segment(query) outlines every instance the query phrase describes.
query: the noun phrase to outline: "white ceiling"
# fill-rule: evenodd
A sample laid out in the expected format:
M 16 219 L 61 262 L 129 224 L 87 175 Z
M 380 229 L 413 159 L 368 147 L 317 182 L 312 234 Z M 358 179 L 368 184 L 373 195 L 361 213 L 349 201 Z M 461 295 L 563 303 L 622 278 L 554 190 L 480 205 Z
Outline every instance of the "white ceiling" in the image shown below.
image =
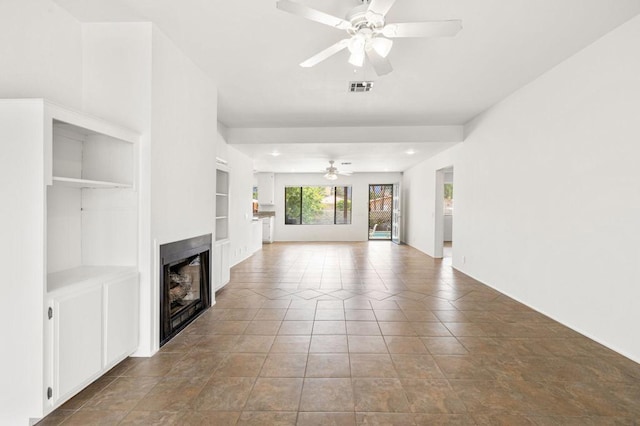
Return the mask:
M 368 143 L 364 146 L 360 143 L 286 144 L 252 144 L 234 145 L 234 147 L 254 158 L 254 170 L 259 171 L 272 171 L 277 173 L 322 172 L 329 166 L 329 159 L 337 159 L 335 165 L 340 171 L 375 172 L 401 172 L 430 157 L 452 146 L 452 143 L 426 143 L 419 146 L 419 151 L 415 149 L 416 144 L 410 143 Z M 352 163 L 345 166 L 341 163 Z M 387 159 L 394 157 L 392 162 Z
M 217 81 L 219 92 L 218 120 L 229 128 L 393 126 L 461 125 L 640 12 L 640 0 L 398 0 L 387 16 L 387 22 L 405 22 L 448 19 L 462 19 L 464 28 L 456 37 L 435 39 L 396 39 L 389 57 L 394 67 L 392 74 L 378 78 L 368 66 L 356 71 L 347 62 L 347 52 L 342 52 L 312 68 L 300 68 L 299 63 L 344 37 L 344 32 L 276 9 L 274 0 L 55 0 L 83 22 L 108 21 L 152 21 L 164 32 L 197 64 Z M 256 169 L 263 170 L 282 168 L 276 163 L 270 164 L 266 154 L 275 149 L 282 153 L 275 161 L 281 161 L 291 151 L 286 168 L 309 172 L 326 167 L 322 162 L 330 157 L 339 161 L 354 157 L 353 170 L 404 170 L 411 161 L 406 161 L 405 145 L 390 148 L 327 142 L 314 144 L 238 145 L 242 151 L 256 158 Z M 340 17 L 357 4 L 359 0 L 297 0 L 303 4 Z M 347 93 L 349 80 L 375 80 L 375 91 L 368 93 Z M 423 141 L 425 155 L 432 155 L 451 145 L 451 141 Z M 407 144 L 401 140 L 388 143 Z

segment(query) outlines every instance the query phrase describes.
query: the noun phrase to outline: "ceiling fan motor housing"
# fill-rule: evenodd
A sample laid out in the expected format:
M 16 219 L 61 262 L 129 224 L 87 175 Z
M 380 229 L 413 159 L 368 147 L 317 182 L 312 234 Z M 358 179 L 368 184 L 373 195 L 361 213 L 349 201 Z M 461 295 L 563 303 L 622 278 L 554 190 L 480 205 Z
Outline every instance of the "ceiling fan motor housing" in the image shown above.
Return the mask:
M 384 16 L 380 15 L 368 10 L 368 2 L 365 3 L 352 9 L 346 16 L 345 19 L 350 22 L 352 27 L 347 30 L 351 35 L 355 34 L 365 28 L 370 30 L 381 29 L 384 25 Z

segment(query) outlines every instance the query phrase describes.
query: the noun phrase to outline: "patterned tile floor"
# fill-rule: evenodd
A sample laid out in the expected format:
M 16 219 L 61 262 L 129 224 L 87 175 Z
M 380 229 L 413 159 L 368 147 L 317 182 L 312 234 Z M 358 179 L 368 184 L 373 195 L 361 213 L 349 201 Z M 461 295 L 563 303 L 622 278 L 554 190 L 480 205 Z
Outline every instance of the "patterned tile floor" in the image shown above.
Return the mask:
M 640 425 L 640 366 L 540 314 L 408 246 L 398 246 L 385 242 L 363 243 L 265 244 L 264 249 L 233 269 L 231 282 L 216 296 L 217 304 L 150 358 L 129 358 L 40 423 L 44 425 L 132 424 L 151 425 L 435 425 L 439 424 L 482 425 Z

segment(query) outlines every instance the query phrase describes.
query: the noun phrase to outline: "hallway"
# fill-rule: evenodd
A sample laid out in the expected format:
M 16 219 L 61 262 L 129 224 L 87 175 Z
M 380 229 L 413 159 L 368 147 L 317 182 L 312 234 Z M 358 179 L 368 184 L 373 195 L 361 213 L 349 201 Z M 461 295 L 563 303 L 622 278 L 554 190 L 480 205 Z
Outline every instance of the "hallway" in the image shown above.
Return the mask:
M 263 246 L 263 250 L 232 269 L 231 282 L 216 297 L 217 304 L 149 359 L 130 357 L 40 424 L 84 425 L 89 424 L 262 425 L 327 425 L 392 424 L 396 425 L 481 424 L 557 425 L 636 424 L 640 419 L 640 366 L 509 298 L 410 247 L 376 241 L 371 243 L 277 243 Z

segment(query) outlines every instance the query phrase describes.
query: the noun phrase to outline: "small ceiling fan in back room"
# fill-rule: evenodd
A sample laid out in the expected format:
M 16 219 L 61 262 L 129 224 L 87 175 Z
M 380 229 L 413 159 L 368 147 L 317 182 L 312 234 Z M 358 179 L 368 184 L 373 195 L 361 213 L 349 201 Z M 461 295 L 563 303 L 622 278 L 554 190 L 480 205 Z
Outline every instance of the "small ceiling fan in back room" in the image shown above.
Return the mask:
M 349 176 L 353 173 L 349 171 L 339 171 L 334 165 L 335 161 L 333 160 L 329 160 L 330 166 L 325 169 L 326 173 L 324 177 L 329 180 L 336 180 L 338 177 L 338 175 L 342 175 Z
M 349 63 L 357 67 L 363 67 L 366 56 L 378 76 L 390 73 L 393 69 L 387 57 L 392 47 L 394 38 L 419 37 L 448 37 L 455 36 L 462 28 L 461 20 L 426 21 L 422 22 L 400 23 L 386 23 L 385 16 L 396 0 L 354 0 L 361 4 L 354 7 L 344 19 L 308 7 L 300 3 L 290 0 L 277 0 L 277 8 L 304 18 L 346 31 L 349 37 L 341 40 L 301 63 L 301 67 L 311 67 L 339 52 L 347 48 L 350 52 Z

